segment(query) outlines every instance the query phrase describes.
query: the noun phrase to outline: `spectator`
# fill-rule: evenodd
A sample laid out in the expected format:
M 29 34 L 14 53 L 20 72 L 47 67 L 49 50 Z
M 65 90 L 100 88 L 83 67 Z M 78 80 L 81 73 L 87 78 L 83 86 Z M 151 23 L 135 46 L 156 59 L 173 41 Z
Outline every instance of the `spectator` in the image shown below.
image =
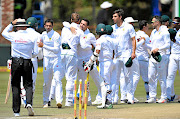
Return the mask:
M 110 4 L 108 1 L 103 2 L 100 6 L 102 8 L 98 13 L 97 20 L 97 24 L 102 23 L 106 25 L 108 25 L 109 18 L 112 18 L 108 16 L 108 12 L 109 8 L 113 6 L 111 2 Z

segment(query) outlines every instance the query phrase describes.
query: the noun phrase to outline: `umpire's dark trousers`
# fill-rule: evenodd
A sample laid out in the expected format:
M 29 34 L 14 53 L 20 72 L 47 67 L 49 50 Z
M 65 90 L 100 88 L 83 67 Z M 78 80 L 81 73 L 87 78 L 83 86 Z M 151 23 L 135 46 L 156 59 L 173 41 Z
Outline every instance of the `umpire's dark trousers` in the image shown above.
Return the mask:
M 16 58 L 14 57 L 12 58 L 11 73 L 11 77 L 12 75 L 11 82 L 12 88 L 13 104 L 12 106 L 14 113 L 18 113 L 20 112 L 21 98 L 20 96 L 21 92 L 20 81 L 21 83 L 21 76 L 23 76 L 23 84 L 26 91 L 26 100 L 27 104 L 31 104 L 32 106 L 32 94 L 33 96 L 32 87 L 32 82 L 33 84 L 32 75 L 32 64 L 31 59 Z

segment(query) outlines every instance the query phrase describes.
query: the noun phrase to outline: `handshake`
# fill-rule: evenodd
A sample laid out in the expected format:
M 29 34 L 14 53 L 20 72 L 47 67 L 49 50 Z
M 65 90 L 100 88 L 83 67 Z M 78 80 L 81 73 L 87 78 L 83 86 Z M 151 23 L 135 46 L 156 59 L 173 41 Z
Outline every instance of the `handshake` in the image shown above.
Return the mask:
M 83 60 L 83 65 L 84 71 L 88 73 L 93 69 L 94 63 L 91 59 L 89 61 L 85 63 Z

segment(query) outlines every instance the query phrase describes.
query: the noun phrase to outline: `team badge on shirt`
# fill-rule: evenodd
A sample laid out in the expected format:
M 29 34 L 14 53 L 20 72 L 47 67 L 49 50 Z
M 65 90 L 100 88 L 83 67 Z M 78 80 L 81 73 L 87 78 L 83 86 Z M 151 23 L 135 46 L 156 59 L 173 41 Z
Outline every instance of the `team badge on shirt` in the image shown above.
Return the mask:
M 158 33 L 161 34 L 161 32 Z
M 46 66 L 45 69 L 46 71 Z
M 51 41 L 51 38 L 49 38 L 49 41 Z
M 87 39 L 87 36 L 84 36 L 84 39 Z

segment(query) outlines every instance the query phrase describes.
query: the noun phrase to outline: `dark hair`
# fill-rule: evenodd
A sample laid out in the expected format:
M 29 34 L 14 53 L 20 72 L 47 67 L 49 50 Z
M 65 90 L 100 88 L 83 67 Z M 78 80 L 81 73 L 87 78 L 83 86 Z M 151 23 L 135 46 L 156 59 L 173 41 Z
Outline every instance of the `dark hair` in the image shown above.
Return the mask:
M 155 18 L 157 20 L 162 24 L 162 21 L 161 16 L 156 16 L 152 17 Z
M 179 24 L 180 22 L 180 17 L 174 17 L 174 19 L 176 19 Z
M 147 26 L 148 22 L 146 20 L 143 20 L 139 21 L 139 27 L 141 31 L 143 28 L 143 26 Z
M 48 21 L 49 22 L 52 24 L 53 27 L 53 20 L 52 19 L 47 19 L 44 23 L 45 25 Z
M 88 19 L 84 18 L 82 20 L 86 21 L 87 25 L 88 27 L 90 23 Z
M 124 10 L 122 9 L 118 9 L 114 11 L 113 14 L 116 14 L 117 13 L 119 17 L 122 16 L 122 20 L 124 20 Z
M 79 14 L 75 12 L 76 13 L 72 13 L 71 16 L 72 23 L 73 22 L 78 22 L 80 19 L 80 15 Z

